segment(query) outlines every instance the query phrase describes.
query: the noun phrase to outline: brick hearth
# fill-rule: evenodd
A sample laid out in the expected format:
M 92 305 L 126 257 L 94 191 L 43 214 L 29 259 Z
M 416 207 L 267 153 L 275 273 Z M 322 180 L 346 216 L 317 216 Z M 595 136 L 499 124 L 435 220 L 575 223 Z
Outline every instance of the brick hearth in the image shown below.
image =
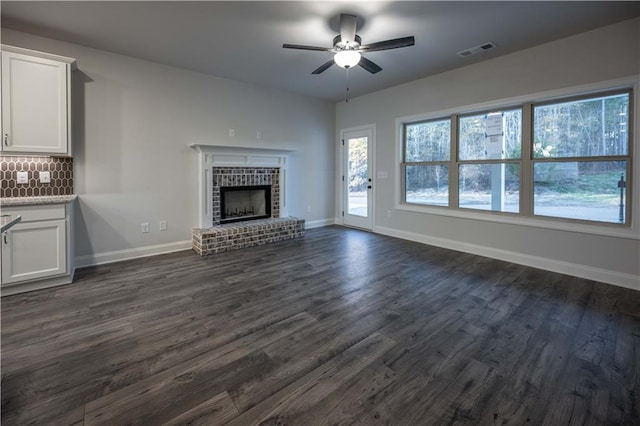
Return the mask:
M 209 228 L 193 228 L 192 233 L 192 247 L 199 255 L 203 256 L 280 241 L 302 237 L 305 231 L 305 219 L 289 218 L 264 219 L 216 226 Z

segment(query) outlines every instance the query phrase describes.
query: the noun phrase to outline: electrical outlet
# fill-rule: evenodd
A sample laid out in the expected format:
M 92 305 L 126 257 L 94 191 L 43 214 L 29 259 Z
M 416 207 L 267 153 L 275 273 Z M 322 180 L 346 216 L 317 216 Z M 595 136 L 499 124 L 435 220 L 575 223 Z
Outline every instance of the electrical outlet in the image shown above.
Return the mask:
M 310 212 L 312 211 L 311 206 L 312 205 L 308 205 L 307 208 L 307 212 L 311 213 Z
M 40 183 L 50 183 L 50 172 L 48 171 L 40 171 L 39 173 L 39 177 Z
M 262 139 L 263 135 L 261 131 L 257 131 L 256 136 L 257 139 L 260 140 Z
M 159 230 L 162 231 L 166 231 L 167 229 L 167 221 L 160 221 L 159 224 Z
M 141 232 L 144 233 L 149 233 L 150 231 L 150 227 L 149 223 L 142 223 L 141 226 Z
M 20 184 L 28 184 L 28 172 L 24 171 L 22 172 L 17 172 L 17 183 Z
M 389 217 L 389 219 L 392 215 L 392 211 L 391 210 L 387 210 L 387 217 Z
M 229 130 L 229 136 L 231 137 L 235 137 L 235 129 L 231 128 Z

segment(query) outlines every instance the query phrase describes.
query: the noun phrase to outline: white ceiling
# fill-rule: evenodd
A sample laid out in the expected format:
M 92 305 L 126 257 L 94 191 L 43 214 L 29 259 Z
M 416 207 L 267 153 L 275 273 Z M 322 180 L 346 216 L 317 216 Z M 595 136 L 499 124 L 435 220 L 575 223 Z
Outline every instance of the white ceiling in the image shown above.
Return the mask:
M 275 1 L 193 2 L 145 1 L 140 2 L 58 1 L 3 1 L 1 12 L 4 27 L 218 76 L 334 101 L 345 99 L 346 70 L 334 66 L 321 75 L 311 75 L 312 71 L 331 57 L 331 53 L 282 49 L 282 43 L 329 46 L 338 31 L 339 13 L 358 14 L 358 32 L 364 44 L 411 35 L 415 36 L 415 46 L 394 50 L 367 53 L 366 57 L 382 67 L 383 71 L 373 75 L 358 67 L 350 71 L 350 96 L 361 95 L 603 26 L 640 16 L 640 1 L 502 2 L 429 2 L 315 1 L 293 2 Z M 457 52 L 489 41 L 493 42 L 499 47 L 470 57 L 458 57 Z

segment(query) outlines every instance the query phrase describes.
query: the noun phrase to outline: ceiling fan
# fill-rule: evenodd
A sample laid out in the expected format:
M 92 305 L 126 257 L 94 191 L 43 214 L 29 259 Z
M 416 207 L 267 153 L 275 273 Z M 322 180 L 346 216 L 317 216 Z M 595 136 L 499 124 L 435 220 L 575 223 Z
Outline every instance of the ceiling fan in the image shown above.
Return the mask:
M 394 49 L 411 46 L 415 45 L 415 40 L 413 36 L 405 37 L 378 42 L 367 45 L 361 45 L 362 40 L 360 36 L 356 34 L 356 15 L 340 14 L 340 34 L 333 39 L 333 47 L 331 48 L 301 45 L 291 44 L 283 44 L 283 48 L 303 50 L 335 52 L 334 58 L 326 62 L 311 73 L 314 74 L 319 74 L 325 71 L 335 64 L 343 68 L 348 69 L 356 65 L 359 65 L 370 73 L 375 74 L 383 69 L 373 62 L 362 56 L 362 53 Z

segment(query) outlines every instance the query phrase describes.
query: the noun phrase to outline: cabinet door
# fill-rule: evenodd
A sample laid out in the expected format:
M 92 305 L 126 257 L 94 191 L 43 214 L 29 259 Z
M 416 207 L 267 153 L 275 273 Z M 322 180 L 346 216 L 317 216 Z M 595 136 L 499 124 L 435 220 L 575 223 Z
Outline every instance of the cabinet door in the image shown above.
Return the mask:
M 19 224 L 10 229 L 2 238 L 2 285 L 6 284 L 58 275 L 66 273 L 66 220 L 51 220 L 50 221 L 34 222 Z
M 2 51 L 2 150 L 6 152 L 49 153 L 68 153 L 68 64 L 12 52 Z

